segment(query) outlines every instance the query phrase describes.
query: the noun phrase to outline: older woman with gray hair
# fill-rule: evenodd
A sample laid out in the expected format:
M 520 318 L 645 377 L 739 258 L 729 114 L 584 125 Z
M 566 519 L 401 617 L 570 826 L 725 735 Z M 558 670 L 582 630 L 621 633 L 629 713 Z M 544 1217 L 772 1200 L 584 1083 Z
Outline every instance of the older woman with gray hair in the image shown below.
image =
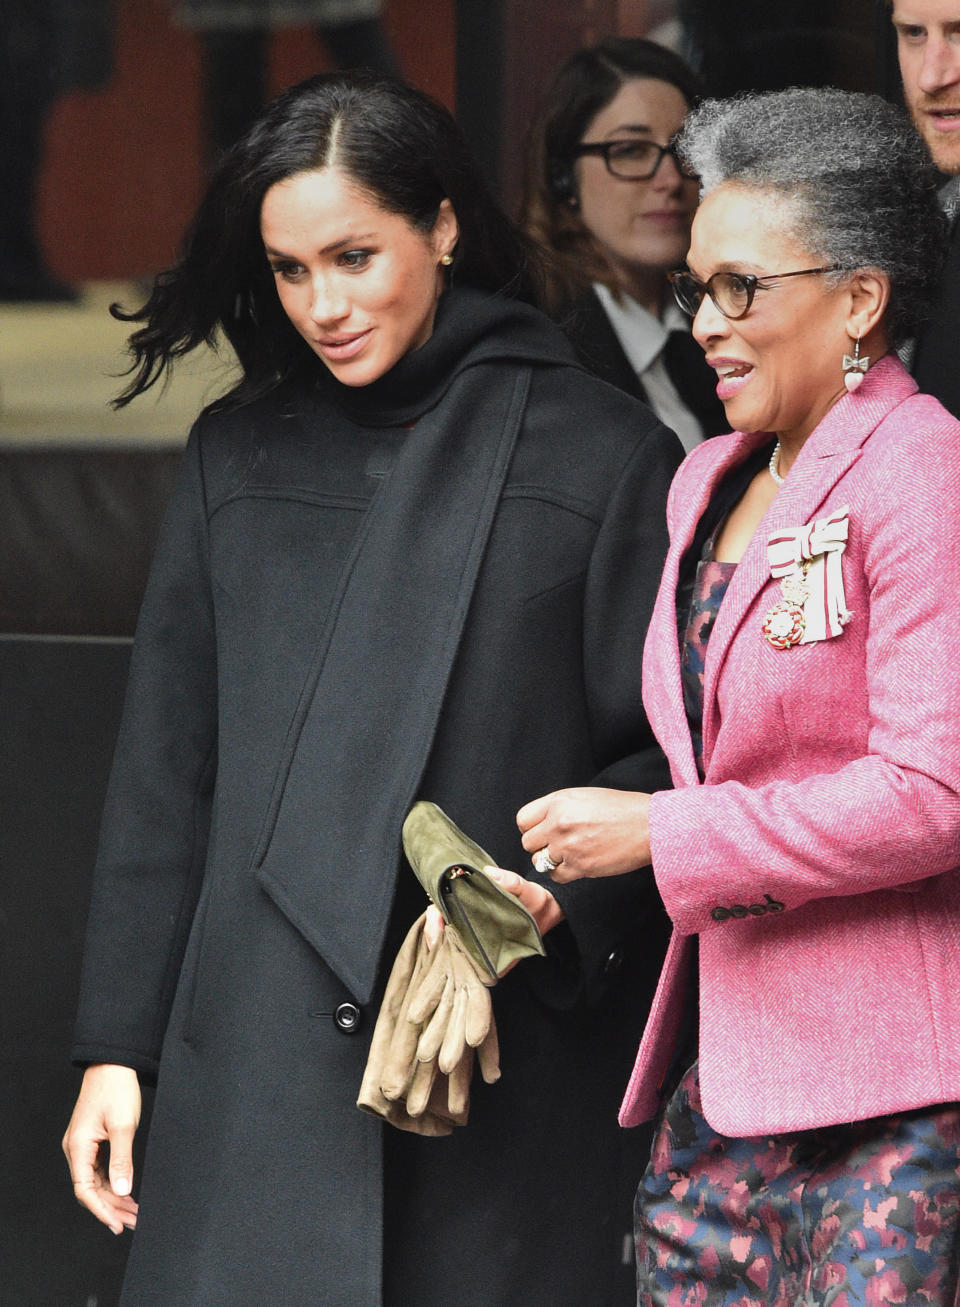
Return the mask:
M 675 930 L 620 1117 L 627 1127 L 661 1114 L 651 1160 L 637 1193 L 636 1228 L 640 1304 L 954 1303 L 960 1254 L 960 664 L 949 641 L 960 595 L 960 496 L 954 463 L 960 424 L 913 382 L 893 351 L 918 326 L 932 298 L 944 241 L 933 174 L 921 143 L 900 111 L 876 98 L 836 91 L 794 90 L 701 106 L 688 123 L 680 146 L 704 188 L 685 269 L 672 275 L 675 292 L 718 379 L 717 390 L 734 431 L 692 451 L 673 482 L 668 510 L 671 546 L 644 654 L 644 702 L 670 763 L 675 789 L 650 795 L 595 788 L 561 790 L 528 804 L 517 814 L 525 848 L 556 881 L 617 875 L 650 866 Z

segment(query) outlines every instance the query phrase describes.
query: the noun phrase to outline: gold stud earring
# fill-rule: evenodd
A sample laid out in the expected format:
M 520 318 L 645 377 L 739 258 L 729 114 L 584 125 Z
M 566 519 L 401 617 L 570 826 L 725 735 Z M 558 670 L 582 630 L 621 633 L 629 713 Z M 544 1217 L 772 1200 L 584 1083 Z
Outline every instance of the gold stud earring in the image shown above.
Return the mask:
M 448 252 L 442 255 L 440 259 L 440 264 L 445 267 L 450 267 L 453 263 L 453 255 Z

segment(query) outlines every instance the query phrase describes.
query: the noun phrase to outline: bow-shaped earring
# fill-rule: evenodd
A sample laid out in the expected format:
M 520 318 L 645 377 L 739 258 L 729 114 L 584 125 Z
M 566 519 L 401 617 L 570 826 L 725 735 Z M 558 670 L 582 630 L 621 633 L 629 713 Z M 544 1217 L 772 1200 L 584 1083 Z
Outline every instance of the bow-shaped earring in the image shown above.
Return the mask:
M 858 332 L 853 355 L 843 354 L 842 367 L 844 374 L 844 384 L 848 393 L 855 391 L 862 382 L 869 366 L 870 360 L 868 356 L 860 357 L 860 333 Z

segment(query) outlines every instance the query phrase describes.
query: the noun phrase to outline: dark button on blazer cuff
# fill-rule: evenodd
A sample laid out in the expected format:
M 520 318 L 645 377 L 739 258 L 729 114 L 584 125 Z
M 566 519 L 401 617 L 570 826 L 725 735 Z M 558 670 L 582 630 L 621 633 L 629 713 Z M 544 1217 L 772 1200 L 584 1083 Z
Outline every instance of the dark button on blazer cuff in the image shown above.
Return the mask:
M 765 902 L 754 904 L 748 906 L 737 904 L 728 907 L 718 906 L 711 910 L 711 918 L 717 922 L 724 922 L 731 918 L 742 919 L 749 915 L 760 916 L 770 913 L 778 913 L 784 911 L 785 905 L 781 902 L 774 899 L 768 893 L 764 895 Z

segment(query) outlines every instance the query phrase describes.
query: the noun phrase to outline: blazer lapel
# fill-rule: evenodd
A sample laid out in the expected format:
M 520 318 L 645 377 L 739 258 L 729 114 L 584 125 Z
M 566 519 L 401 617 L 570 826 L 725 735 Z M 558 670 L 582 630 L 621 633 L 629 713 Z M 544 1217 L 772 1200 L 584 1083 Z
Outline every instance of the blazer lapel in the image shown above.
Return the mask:
M 669 761 L 673 783 L 677 788 L 698 783 L 698 776 L 688 724 L 684 710 L 677 631 L 676 593 L 679 561 L 683 550 L 669 554 L 644 649 L 643 674 L 643 694 L 645 710 L 655 736 Z
M 762 589 L 771 583 L 767 543 L 772 532 L 805 524 L 840 504 L 825 505 L 831 491 L 859 457 L 862 446 L 879 423 L 896 406 L 916 390 L 916 385 L 894 356 L 887 355 L 876 364 L 859 390 L 840 399 L 808 438 L 785 481 L 757 529 L 734 574 L 711 633 L 705 664 L 703 719 L 703 757 L 706 770 L 720 724 L 717 697 L 718 680 L 733 640 Z M 757 432 L 750 438 L 755 449 L 757 442 L 771 438 Z M 758 626 L 756 639 L 763 638 Z
M 696 479 L 691 472 L 682 485 L 689 497 L 678 495 L 671 511 L 671 544 L 645 648 L 643 677 L 645 706 L 651 726 L 669 761 L 675 786 L 698 784 L 699 779 L 688 722 L 684 710 L 679 642 L 677 635 L 677 589 L 681 561 L 691 546 L 699 523 L 718 485 L 729 471 L 768 436 L 735 433 L 708 448 L 714 460 L 705 474 Z M 697 464 L 707 453 L 696 455 Z

